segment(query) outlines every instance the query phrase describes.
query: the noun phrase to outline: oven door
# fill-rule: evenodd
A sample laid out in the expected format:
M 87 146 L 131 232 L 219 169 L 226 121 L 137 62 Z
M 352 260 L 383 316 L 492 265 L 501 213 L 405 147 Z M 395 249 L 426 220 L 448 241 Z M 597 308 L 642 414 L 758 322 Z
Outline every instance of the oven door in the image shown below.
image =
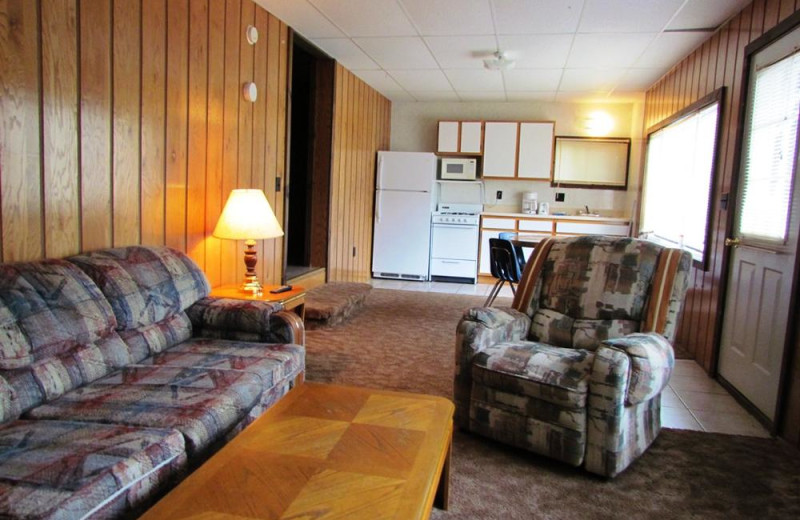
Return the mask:
M 478 227 L 469 225 L 438 224 L 433 224 L 432 250 L 431 258 L 450 259 L 457 259 L 477 261 L 478 245 Z

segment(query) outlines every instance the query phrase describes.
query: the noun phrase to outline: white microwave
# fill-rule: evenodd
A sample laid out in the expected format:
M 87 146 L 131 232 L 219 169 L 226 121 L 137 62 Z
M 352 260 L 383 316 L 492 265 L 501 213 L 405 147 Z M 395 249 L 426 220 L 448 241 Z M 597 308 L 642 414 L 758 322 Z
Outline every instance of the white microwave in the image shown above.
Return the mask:
M 476 180 L 477 176 L 477 160 L 474 158 L 441 158 L 440 178 L 444 180 Z

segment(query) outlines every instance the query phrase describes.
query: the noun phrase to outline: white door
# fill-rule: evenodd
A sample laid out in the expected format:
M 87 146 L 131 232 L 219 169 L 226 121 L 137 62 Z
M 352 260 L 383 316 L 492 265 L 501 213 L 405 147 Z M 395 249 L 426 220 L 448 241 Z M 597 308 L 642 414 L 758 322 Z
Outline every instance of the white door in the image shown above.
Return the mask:
M 798 116 L 800 112 L 800 54 L 795 50 L 800 43 L 800 28 L 752 56 L 739 190 L 737 201 L 734 236 L 726 241 L 732 248 L 719 358 L 719 373 L 771 420 L 775 419 L 783 356 L 786 345 L 800 222 L 800 196 L 797 175 Z
M 412 152 L 378 152 L 376 190 L 427 191 L 431 191 L 436 174 L 436 155 L 432 153 Z

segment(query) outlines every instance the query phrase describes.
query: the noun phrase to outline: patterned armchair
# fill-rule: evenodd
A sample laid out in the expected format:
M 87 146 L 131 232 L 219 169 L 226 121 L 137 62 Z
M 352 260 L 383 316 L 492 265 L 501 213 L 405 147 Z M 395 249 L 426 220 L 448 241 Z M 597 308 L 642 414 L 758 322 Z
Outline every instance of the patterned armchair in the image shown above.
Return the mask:
M 691 258 L 688 253 L 633 238 L 587 236 L 547 239 L 531 254 L 511 308 L 473 308 L 466 311 L 457 328 L 455 381 L 456 423 L 459 427 L 534 452 L 547 455 L 604 476 L 614 477 L 645 451 L 659 433 L 661 393 L 669 381 L 675 360 L 671 344 L 687 286 Z

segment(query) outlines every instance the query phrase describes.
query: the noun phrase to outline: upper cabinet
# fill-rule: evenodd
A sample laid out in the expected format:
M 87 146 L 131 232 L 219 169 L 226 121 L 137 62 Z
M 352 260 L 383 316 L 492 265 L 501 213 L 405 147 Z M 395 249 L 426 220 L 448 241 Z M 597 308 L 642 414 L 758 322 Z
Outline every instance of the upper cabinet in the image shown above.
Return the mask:
M 518 138 L 518 122 L 485 122 L 483 169 L 483 177 L 494 177 L 513 178 L 516 174 L 517 144 Z
M 527 179 L 549 180 L 551 176 L 554 132 L 554 122 L 521 122 L 519 128 L 519 143 L 517 177 Z
M 482 141 L 482 121 L 440 121 L 438 131 L 438 141 L 437 152 L 441 154 L 461 154 L 480 155 L 482 151 L 481 147 Z

